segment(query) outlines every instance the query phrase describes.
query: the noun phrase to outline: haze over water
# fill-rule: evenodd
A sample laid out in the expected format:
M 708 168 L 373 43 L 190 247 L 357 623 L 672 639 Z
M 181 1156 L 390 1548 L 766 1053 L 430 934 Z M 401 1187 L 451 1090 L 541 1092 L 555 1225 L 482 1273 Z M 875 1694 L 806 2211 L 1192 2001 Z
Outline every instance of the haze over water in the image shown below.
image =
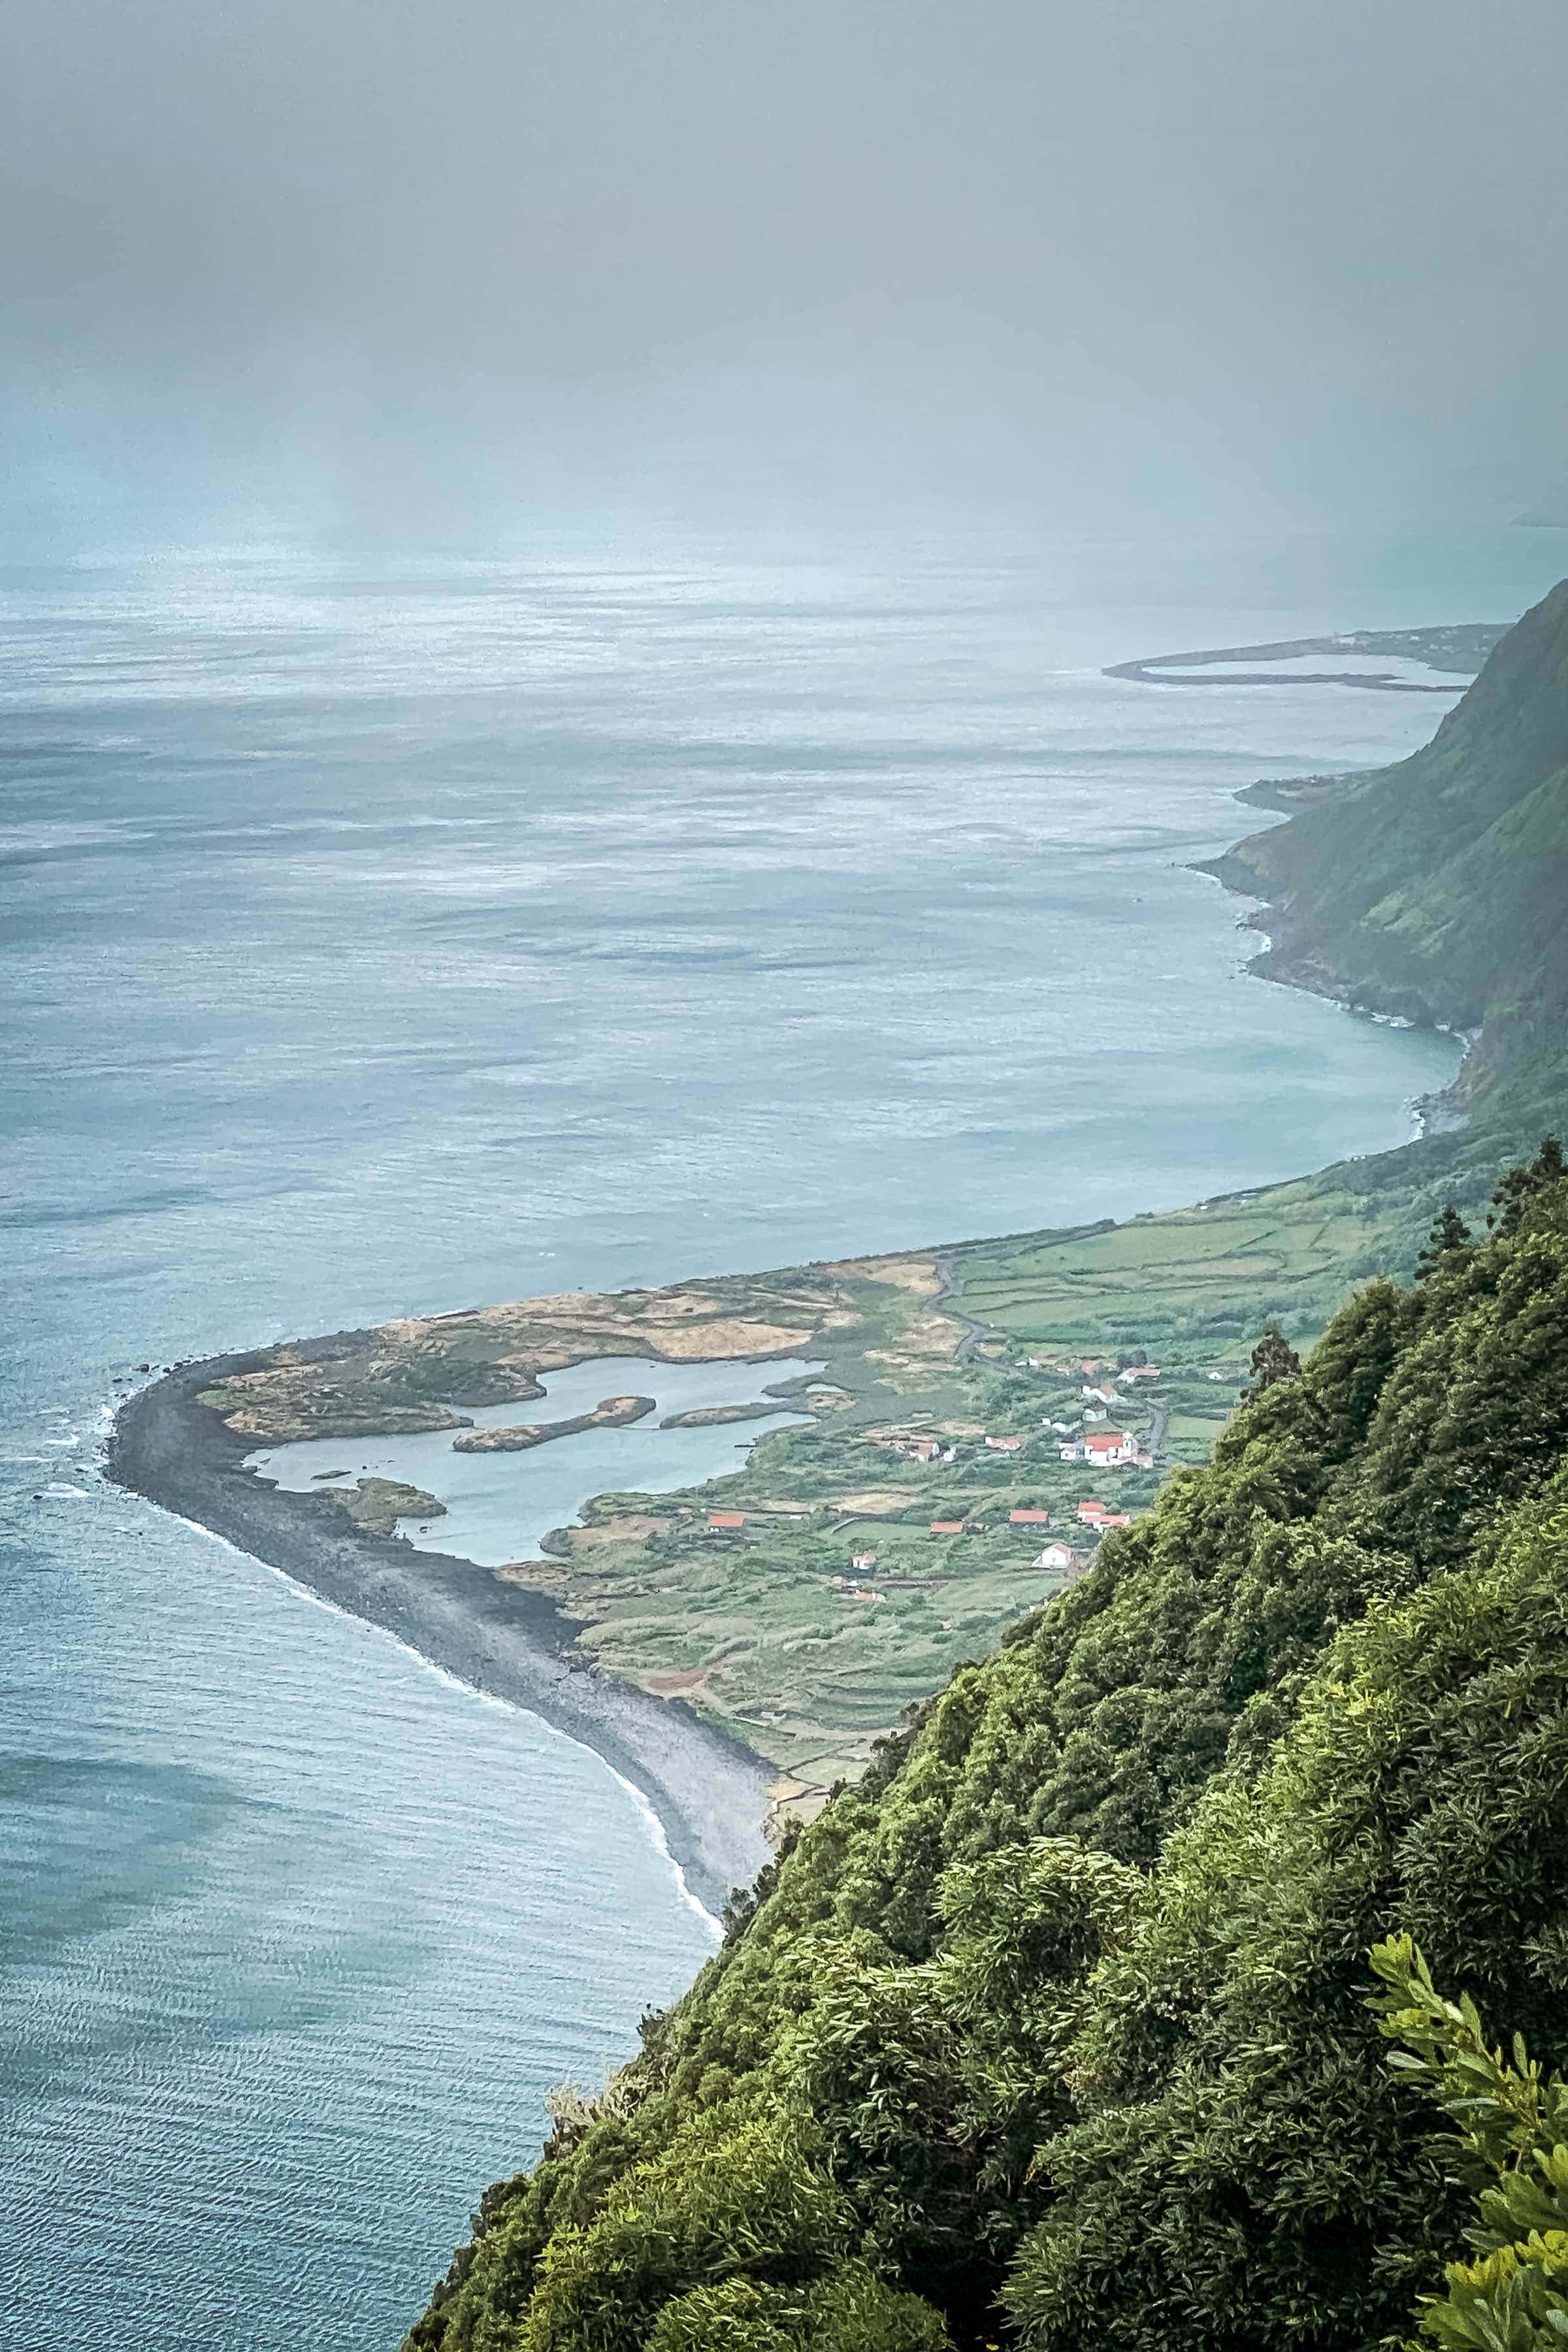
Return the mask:
M 1457 1049 L 1245 978 L 1234 904 L 1186 869 L 1256 821 L 1228 796 L 1257 777 L 1382 762 L 1424 740 L 1447 703 L 1342 688 L 1153 689 L 1099 675 L 1131 656 L 1360 626 L 1513 615 L 1562 569 L 1560 538 L 1342 552 L 1306 587 L 1247 556 L 1167 567 L 938 536 L 898 548 L 600 547 L 580 530 L 510 562 L 194 555 L 11 574 L 0 586 L 12 660 L 0 695 L 7 1362 L 0 1401 L 5 1818 L 0 1950 L 10 2244 L 0 2254 L 6 2334 L 73 2352 L 281 2352 L 304 2341 L 360 2352 L 396 2343 L 486 2182 L 532 2156 L 551 2081 L 595 2082 L 710 1947 L 637 1802 L 594 1758 L 524 1717 L 483 1702 L 254 1563 L 100 1485 L 94 1457 L 118 1378 L 180 1356 L 543 1289 L 607 1286 L 1135 1212 L 1291 1173 L 1408 1136 L 1406 1100 L 1450 1076 Z

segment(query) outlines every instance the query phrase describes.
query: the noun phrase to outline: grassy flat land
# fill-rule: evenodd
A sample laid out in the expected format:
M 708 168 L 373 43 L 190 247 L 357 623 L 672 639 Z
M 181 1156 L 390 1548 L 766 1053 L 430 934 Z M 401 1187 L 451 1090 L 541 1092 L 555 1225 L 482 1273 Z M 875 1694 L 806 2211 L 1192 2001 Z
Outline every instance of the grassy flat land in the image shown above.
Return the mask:
M 1186 1357 L 1213 1355 L 1217 1342 L 1240 1341 L 1269 1319 L 1303 1333 L 1320 1328 L 1350 1283 L 1382 1265 L 1380 1221 L 1374 1200 L 1314 1179 L 1085 1234 L 1037 1235 L 973 1249 L 963 1254 L 961 1297 L 964 1310 L 1017 1344 L 1060 1350 L 1155 1344 Z
M 1096 1470 L 1060 1460 L 1063 1439 L 1089 1423 L 1148 1436 L 1162 1416 L 1150 1383 L 1110 1403 L 1085 1398 L 1079 1365 L 1031 1365 L 1001 1328 L 974 1353 L 968 1313 L 950 1313 L 948 1269 L 928 1252 L 644 1292 L 528 1301 L 270 1349 L 203 1396 L 234 1430 L 264 1442 L 414 1425 L 458 1428 L 464 1405 L 536 1393 L 539 1372 L 605 1354 L 738 1362 L 737 1400 L 755 1395 L 755 1359 L 804 1353 L 827 1362 L 820 1380 L 797 1384 L 789 1400 L 813 1420 L 763 1435 L 733 1474 L 676 1496 L 605 1496 L 546 1546 L 550 1556 L 500 1572 L 550 1594 L 582 1622 L 581 1646 L 601 1667 L 700 1708 L 779 1767 L 784 1794 L 807 1801 L 862 1769 L 874 1740 L 946 1679 L 958 1659 L 984 1654 L 1015 1617 L 1060 1587 L 1064 1574 L 1034 1565 L 1049 1537 L 1093 1549 L 1076 1510 L 1090 1496 L 1115 1510 L 1145 1507 L 1159 1483 L 1157 1468 Z M 1047 1508 L 1050 1524 L 1009 1525 L 1010 1511 Z M 740 1529 L 710 1530 L 714 1509 L 742 1514 Z M 932 1535 L 932 1520 L 958 1521 L 961 1535 Z
M 874 1740 L 945 1679 L 958 1660 L 984 1654 L 1011 1620 L 1062 1586 L 1066 1575 L 1034 1565 L 1045 1543 L 1059 1534 L 1092 1548 L 1075 1514 L 1090 1494 L 1117 1510 L 1145 1507 L 1159 1482 L 1154 1469 L 1093 1471 L 1060 1461 L 1060 1436 L 1039 1426 L 1045 1413 L 1079 1419 L 1081 1381 L 987 1364 L 951 1377 L 890 1421 L 861 1405 L 835 1414 L 832 1424 L 770 1432 L 736 1474 L 674 1496 L 603 1496 L 589 1507 L 585 1528 L 562 1532 L 552 1560 L 510 1571 L 551 1592 L 588 1622 L 582 1643 L 601 1664 L 668 1696 L 680 1696 L 730 1727 L 805 1791 L 858 1774 Z M 1119 1412 L 1118 1426 L 1147 1429 L 1156 1406 L 1142 1395 Z M 902 1451 L 921 1436 L 940 1436 L 942 1459 L 920 1463 Z M 1048 1508 L 1050 1524 L 1010 1525 L 1017 1507 Z M 988 1449 L 984 1433 L 1020 1435 L 1016 1454 Z M 742 1529 L 710 1529 L 713 1510 L 743 1516 Z M 932 1520 L 960 1523 L 962 1534 L 933 1535 Z M 855 1370 L 840 1360 L 833 1369 L 841 1381 Z

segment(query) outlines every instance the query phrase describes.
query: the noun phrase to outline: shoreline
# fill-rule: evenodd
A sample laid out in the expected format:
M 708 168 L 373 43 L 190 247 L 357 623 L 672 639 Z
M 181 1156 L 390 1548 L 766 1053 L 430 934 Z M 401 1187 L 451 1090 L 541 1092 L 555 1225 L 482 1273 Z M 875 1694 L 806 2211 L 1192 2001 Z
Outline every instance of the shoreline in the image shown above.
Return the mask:
M 678 1700 L 658 1699 L 592 1668 L 571 1652 L 577 1625 L 548 1599 L 454 1556 L 418 1551 L 400 1537 L 377 1537 L 356 1529 L 321 1496 L 293 1495 L 263 1483 L 241 1465 L 255 1441 L 235 1434 L 195 1394 L 216 1379 L 247 1370 L 257 1360 L 247 1352 L 178 1367 L 124 1402 L 115 1415 L 106 1468 L 111 1481 L 279 1570 L 316 1597 L 390 1633 L 426 1663 L 480 1693 L 527 1710 L 595 1753 L 653 1813 L 688 1893 L 717 1919 L 733 1888 L 749 1885 L 771 1855 L 762 1830 L 770 1807 L 773 1769 Z
M 1378 631 L 1367 630 L 1139 657 L 1104 667 L 1103 677 L 1152 686 L 1229 687 L 1338 686 L 1385 692 L 1458 695 L 1465 690 L 1506 628 L 1502 624 L 1461 624 Z M 1294 675 L 1260 669 L 1221 676 L 1183 675 L 1204 665 L 1336 656 L 1411 659 L 1435 670 L 1448 670 L 1449 677 L 1431 682 L 1398 677 L 1389 672 L 1373 673 L 1328 669 Z
M 1245 854 L 1251 842 L 1268 837 L 1258 832 L 1241 837 L 1215 857 L 1193 862 L 1188 870 L 1217 883 L 1225 895 L 1250 904 L 1237 927 L 1259 935 L 1260 944 L 1242 967 L 1250 977 L 1329 1001 L 1355 1016 L 1454 1035 L 1461 1045 L 1460 1062 L 1447 1086 L 1411 1099 L 1419 1139 L 1459 1131 L 1469 1124 L 1470 1111 L 1465 1094 L 1466 1073 L 1479 1028 L 1468 1032 L 1434 1020 L 1425 1004 L 1410 994 L 1371 982 L 1348 980 L 1302 940 L 1287 903 L 1270 894 L 1276 886 L 1251 866 Z M 1300 814 L 1349 797 L 1360 784 L 1382 770 L 1311 774 L 1298 779 L 1262 780 L 1238 789 L 1232 797 L 1239 803 L 1261 807 L 1289 820 Z
M 1371 982 L 1351 982 L 1300 943 L 1288 906 L 1268 896 L 1268 881 L 1252 868 L 1242 855 L 1245 840 L 1212 859 L 1196 862 L 1188 869 L 1217 883 L 1226 896 L 1251 903 L 1237 927 L 1261 935 L 1261 946 L 1247 960 L 1244 970 L 1253 978 L 1319 997 L 1359 1017 L 1436 1032 L 1443 1029 L 1415 995 Z M 1414 1099 L 1420 1135 L 1457 1131 L 1469 1123 L 1463 1080 L 1476 1033 L 1445 1030 L 1461 1042 L 1461 1061 L 1447 1087 Z M 1236 797 L 1245 800 L 1255 788 L 1247 788 Z M 1309 781 L 1338 784 L 1339 778 Z

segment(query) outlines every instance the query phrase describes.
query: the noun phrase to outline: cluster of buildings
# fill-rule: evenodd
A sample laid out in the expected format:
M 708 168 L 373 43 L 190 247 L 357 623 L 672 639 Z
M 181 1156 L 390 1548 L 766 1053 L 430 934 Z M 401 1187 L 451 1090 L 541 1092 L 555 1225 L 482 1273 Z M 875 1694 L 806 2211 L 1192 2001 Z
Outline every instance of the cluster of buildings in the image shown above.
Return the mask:
M 1079 1522 L 1100 1533 L 1131 1525 L 1131 1514 L 1114 1512 L 1103 1502 L 1091 1498 L 1079 1503 L 1077 1514 Z
M 944 1461 L 951 1463 L 955 1459 L 956 1447 L 950 1443 L 944 1450 L 940 1439 L 931 1435 L 887 1442 L 889 1449 L 906 1458 L 923 1464 Z
M 1152 1467 L 1152 1455 L 1131 1433 L 1104 1423 L 1106 1409 L 1125 1399 L 1131 1384 L 1159 1379 L 1162 1367 L 1152 1362 L 1117 1369 L 1096 1359 L 1057 1364 L 1030 1357 L 1030 1367 L 1082 1375 L 1083 1427 L 1045 1418 L 1040 1426 L 1058 1437 L 1060 1461 L 1110 1469 Z M 1093 1545 L 1103 1534 L 1131 1525 L 1131 1516 L 1091 1496 L 1076 1505 L 1076 1541 L 1058 1537 L 1047 1540 L 1031 1566 L 1074 1579 L 1083 1574 L 1095 1558 Z M 877 1574 L 877 1553 L 862 1548 L 850 1552 L 847 1572 L 831 1576 L 828 1583 L 846 1600 L 871 1606 L 886 1597 L 867 1581 Z M 889 1434 L 875 1441 L 921 1465 L 954 1462 L 958 1446 L 936 1434 Z M 930 1537 L 942 1539 L 985 1533 L 985 1521 L 978 1518 L 943 1517 L 929 1521 Z M 732 1540 L 744 1537 L 747 1522 L 743 1512 L 718 1510 L 708 1513 L 709 1535 Z M 1008 1510 L 1008 1528 L 1042 1533 L 1052 1522 L 1049 1509 L 1026 1504 Z M 1010 1457 L 1023 1452 L 1026 1437 L 1009 1433 L 983 1434 L 985 1452 Z
M 1131 1435 L 1117 1429 L 1087 1430 L 1081 1437 L 1070 1439 L 1059 1446 L 1059 1458 L 1066 1463 L 1083 1463 L 1102 1467 L 1132 1466 L 1145 1468 L 1152 1466 L 1152 1455 Z

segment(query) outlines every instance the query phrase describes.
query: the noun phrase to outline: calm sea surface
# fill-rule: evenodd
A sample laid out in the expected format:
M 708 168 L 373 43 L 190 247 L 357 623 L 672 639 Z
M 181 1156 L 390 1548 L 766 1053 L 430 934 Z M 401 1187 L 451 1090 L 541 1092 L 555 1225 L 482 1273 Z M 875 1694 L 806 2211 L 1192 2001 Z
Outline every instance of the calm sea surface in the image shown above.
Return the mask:
M 1167 1205 L 1401 1140 L 1407 1098 L 1450 1075 L 1455 1049 L 1243 978 L 1234 908 L 1184 867 L 1244 829 L 1228 794 L 1256 776 L 1384 761 L 1415 746 L 1447 704 L 1346 688 L 1157 689 L 1100 677 L 1102 662 L 1325 628 L 1512 614 L 1550 582 L 1562 547 L 1522 533 L 1488 546 L 1370 551 L 1291 592 L 1260 562 L 1168 566 L 1156 593 L 1133 561 L 926 541 L 891 554 L 699 548 L 616 553 L 563 538 L 506 564 L 187 555 L 0 577 L 5 1359 L 0 1397 L 0 2337 L 74 2352 L 365 2352 L 395 2346 L 485 2182 L 531 2156 L 552 2081 L 595 2082 L 710 1947 L 642 1807 L 595 1758 L 525 1717 L 484 1702 L 243 1556 L 103 1486 L 98 1454 L 116 1386 L 144 1362 L 545 1288 L 655 1280 Z

